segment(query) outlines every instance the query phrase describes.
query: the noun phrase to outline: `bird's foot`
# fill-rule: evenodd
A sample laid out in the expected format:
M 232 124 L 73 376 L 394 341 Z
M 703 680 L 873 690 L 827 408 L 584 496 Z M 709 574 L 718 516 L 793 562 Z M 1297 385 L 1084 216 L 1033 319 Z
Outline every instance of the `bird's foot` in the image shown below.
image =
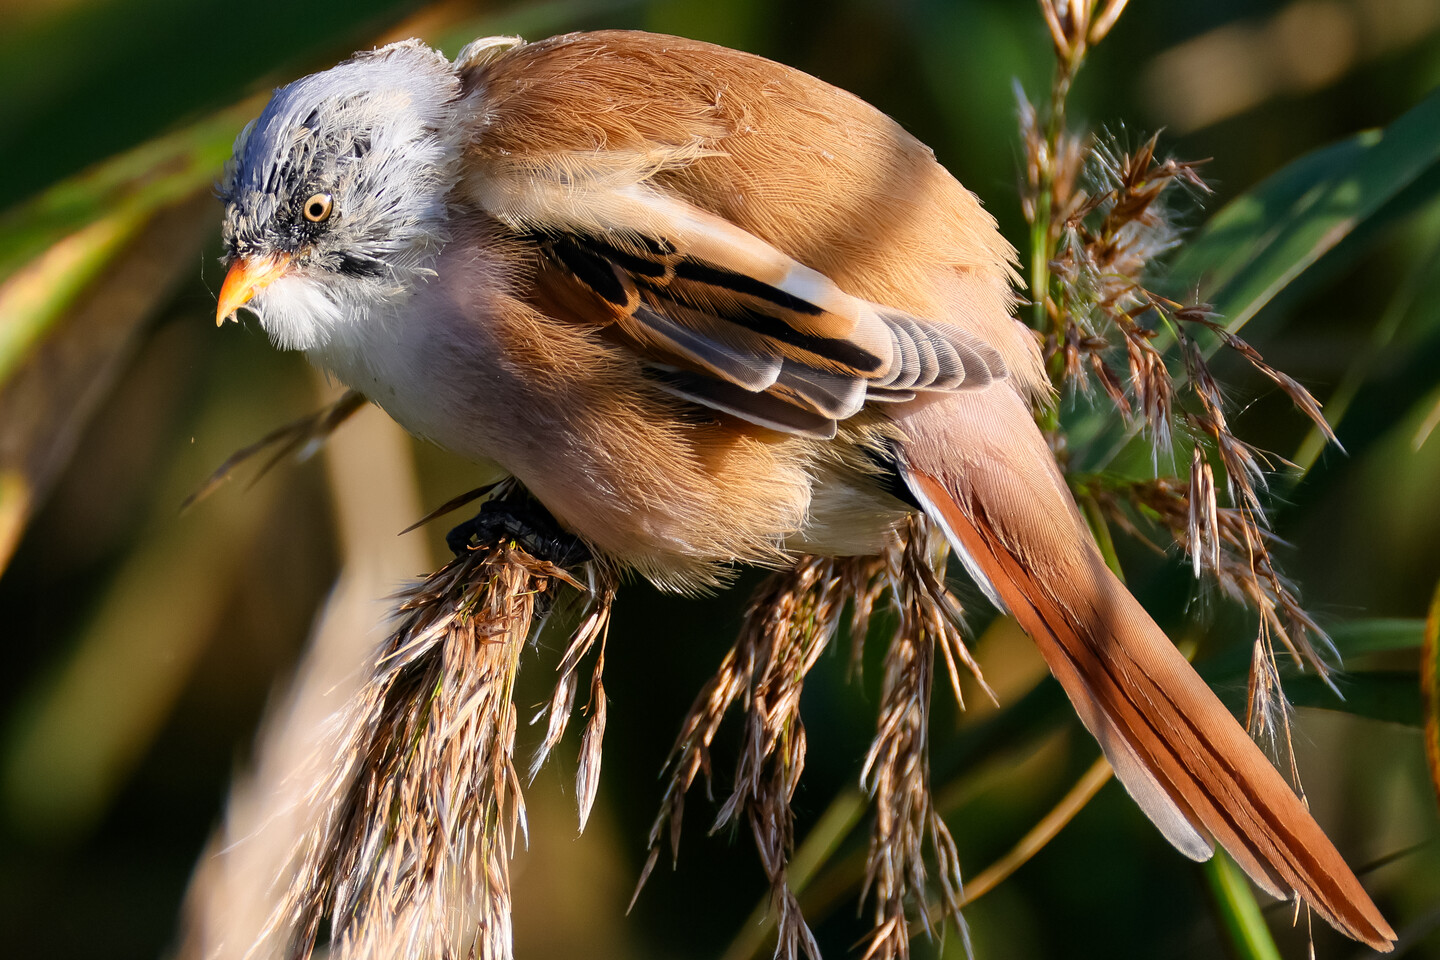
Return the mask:
M 533 556 L 566 570 L 592 559 L 590 551 L 580 539 L 562 528 L 548 512 L 532 501 L 503 497 L 485 501 L 477 515 L 451 529 L 446 536 L 447 545 L 457 557 L 465 556 L 474 545 L 485 545 L 511 538 Z

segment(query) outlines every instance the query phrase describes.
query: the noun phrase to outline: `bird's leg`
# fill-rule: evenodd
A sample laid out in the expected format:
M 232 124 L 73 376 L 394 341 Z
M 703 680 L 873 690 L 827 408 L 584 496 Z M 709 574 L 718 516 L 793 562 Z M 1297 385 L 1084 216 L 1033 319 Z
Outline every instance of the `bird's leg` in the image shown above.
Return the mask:
M 537 558 L 567 569 L 592 559 L 590 551 L 580 539 L 561 528 L 550 514 L 532 500 L 507 497 L 500 497 L 486 501 L 475 516 L 451 529 L 446 536 L 447 545 L 456 556 L 464 556 L 471 548 L 472 542 L 481 545 L 497 542 L 504 539 L 514 539 L 528 552 Z

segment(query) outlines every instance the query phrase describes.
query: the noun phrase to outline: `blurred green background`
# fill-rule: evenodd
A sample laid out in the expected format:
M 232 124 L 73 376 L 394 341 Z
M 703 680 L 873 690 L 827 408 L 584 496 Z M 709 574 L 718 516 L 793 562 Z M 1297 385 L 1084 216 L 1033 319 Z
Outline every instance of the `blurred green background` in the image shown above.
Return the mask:
M 393 533 L 476 481 L 468 466 L 397 435 L 374 410 L 340 431 L 347 448 L 279 467 L 246 490 L 253 469 L 183 516 L 179 505 L 228 454 L 334 394 L 298 357 L 272 351 L 253 322 L 214 331 L 220 205 L 208 194 L 231 138 L 271 88 L 380 40 L 419 34 L 452 55 L 472 36 L 634 26 L 729 44 L 796 66 L 874 102 L 928 143 L 1022 248 L 1014 84 L 1043 95 L 1053 58 L 1037 8 L 1024 0 L 606 0 L 497 3 L 306 0 L 6 0 L 0 13 L 0 385 L 0 635 L 0 952 L 13 956 L 140 958 L 177 952 L 183 893 L 269 700 L 288 675 L 341 571 L 368 570 L 367 612 L 399 581 L 439 562 L 441 528 L 397 539 Z M 1346 704 L 1301 692 L 1296 749 L 1314 813 L 1357 868 L 1405 850 L 1362 877 L 1415 956 L 1440 957 L 1440 830 L 1418 731 L 1417 633 L 1440 567 L 1440 384 L 1440 163 L 1432 156 L 1255 316 L 1245 335 L 1325 402 L 1340 392 L 1342 452 L 1326 450 L 1301 484 L 1276 479 L 1282 559 L 1316 614 L 1354 648 Z M 1305 0 L 1176 4 L 1136 1 L 1088 64 L 1071 99 L 1071 120 L 1135 141 L 1163 126 L 1162 151 L 1210 161 L 1213 212 L 1308 152 L 1397 119 L 1440 85 L 1440 4 L 1432 0 Z M 747 835 L 705 835 L 713 809 L 696 791 L 678 871 L 657 873 L 629 917 L 623 915 L 662 788 L 657 776 L 685 709 L 734 636 L 751 574 L 734 591 L 701 601 L 662 596 L 637 583 L 622 591 L 607 658 L 610 717 L 599 806 L 584 837 L 575 837 L 569 748 L 528 792 L 532 845 L 515 863 L 518 956 L 721 957 L 766 889 Z M 1174 853 L 1113 783 L 1041 854 L 967 911 L 979 957 L 1213 957 L 1229 951 L 1200 869 Z M 969 876 L 1007 851 L 1099 754 L 1048 683 L 1028 641 L 974 602 L 978 655 L 1003 699 L 999 710 L 975 696 L 963 717 L 936 692 L 935 774 Z M 1198 644 L 1200 664 L 1238 704 L 1253 618 L 1197 587 L 1182 561 L 1121 541 L 1132 587 L 1172 635 Z M 800 837 L 855 776 L 873 725 L 878 669 L 849 685 L 842 651 L 818 666 L 805 695 L 811 754 L 797 805 Z M 1232 381 L 1240 435 L 1293 458 L 1308 430 L 1283 397 L 1237 364 L 1221 364 Z M 804 896 L 828 956 L 843 957 L 863 934 L 845 858 L 863 845 L 863 822 Z M 546 698 L 556 641 L 542 641 L 522 679 L 521 709 Z M 1267 913 L 1285 956 L 1303 957 L 1305 931 L 1274 907 Z M 1361 955 L 1327 929 L 1315 930 L 1321 957 Z M 919 956 L 964 956 L 955 937 L 915 946 Z M 716 748 L 721 793 L 734 746 Z M 1376 619 L 1402 619 L 1384 643 Z

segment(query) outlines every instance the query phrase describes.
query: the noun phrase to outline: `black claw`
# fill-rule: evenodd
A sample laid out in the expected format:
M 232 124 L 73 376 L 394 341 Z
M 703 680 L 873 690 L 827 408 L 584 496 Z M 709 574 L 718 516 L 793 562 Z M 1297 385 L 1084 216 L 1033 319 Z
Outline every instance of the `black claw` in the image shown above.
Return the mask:
M 543 508 L 531 501 L 501 498 L 485 501 L 477 515 L 451 529 L 446 536 L 447 545 L 457 557 L 468 553 L 472 543 L 485 544 L 513 538 L 531 555 L 567 570 L 592 559 L 592 554 L 580 539 L 564 530 Z

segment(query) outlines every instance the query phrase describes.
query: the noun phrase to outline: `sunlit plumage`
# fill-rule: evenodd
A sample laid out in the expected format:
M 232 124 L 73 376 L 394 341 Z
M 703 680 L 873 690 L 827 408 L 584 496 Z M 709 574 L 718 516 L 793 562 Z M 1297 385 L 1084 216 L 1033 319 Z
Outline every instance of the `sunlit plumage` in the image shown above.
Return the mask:
M 869 105 L 804 74 L 753 56 L 677 38 L 609 31 L 525 44 L 501 38 L 472 43 L 452 64 L 416 42 L 389 46 L 283 88 L 239 142 L 223 186 L 229 272 L 218 316 L 248 305 L 279 346 L 300 349 L 419 435 L 512 474 L 597 555 L 674 588 L 714 585 L 736 563 L 788 564 L 800 552 L 840 555 L 876 553 L 917 508 L 938 522 L 978 583 L 1029 632 L 1133 797 L 1178 850 L 1202 860 L 1218 840 L 1262 887 L 1282 898 L 1296 892 L 1341 931 L 1383 950 L 1395 936 L 1295 794 L 1100 559 L 1031 413 L 1049 394 L 1034 335 L 1012 317 L 1013 254 L 990 218 L 921 144 Z M 322 220 L 306 217 L 306 200 L 322 193 L 334 204 Z

